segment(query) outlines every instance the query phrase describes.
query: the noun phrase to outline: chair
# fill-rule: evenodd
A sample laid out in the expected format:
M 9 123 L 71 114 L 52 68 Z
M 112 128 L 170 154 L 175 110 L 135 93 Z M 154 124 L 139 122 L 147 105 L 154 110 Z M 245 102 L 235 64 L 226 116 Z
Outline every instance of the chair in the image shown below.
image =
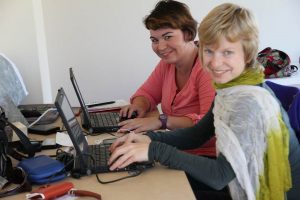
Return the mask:
M 297 137 L 300 143 L 300 89 L 296 87 L 282 85 L 269 81 L 264 82 L 270 87 L 278 99 L 281 103 L 284 109 L 286 110 L 289 117 L 290 123 L 295 132 Z

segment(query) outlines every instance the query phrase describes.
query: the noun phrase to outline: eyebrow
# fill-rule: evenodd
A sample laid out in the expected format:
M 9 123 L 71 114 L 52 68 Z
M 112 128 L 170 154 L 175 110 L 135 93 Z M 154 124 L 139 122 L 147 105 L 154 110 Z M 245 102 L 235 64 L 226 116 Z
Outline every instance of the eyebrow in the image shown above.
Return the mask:
M 171 32 L 167 32 L 161 35 L 163 36 L 163 37 L 171 33 L 174 33 L 170 31 Z M 156 40 L 156 37 L 152 36 L 150 36 L 150 40 L 151 39 L 155 38 Z

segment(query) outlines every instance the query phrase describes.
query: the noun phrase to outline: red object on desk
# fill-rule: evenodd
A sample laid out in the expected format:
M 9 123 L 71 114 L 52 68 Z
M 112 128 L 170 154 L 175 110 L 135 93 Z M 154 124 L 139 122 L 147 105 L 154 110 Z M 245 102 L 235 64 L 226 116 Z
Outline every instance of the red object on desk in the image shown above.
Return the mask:
M 42 186 L 37 189 L 32 191 L 31 193 L 26 195 L 26 198 L 29 199 L 38 199 L 49 200 L 62 196 L 66 194 L 74 187 L 73 183 L 69 182 L 60 182 L 62 183 L 58 183 L 50 185 L 46 185 Z
M 89 191 L 84 190 L 80 190 L 74 189 L 74 187 L 73 183 L 67 181 L 67 182 L 56 183 L 51 185 L 45 185 L 37 189 L 32 191 L 31 193 L 26 195 L 26 199 L 31 200 L 35 200 L 39 199 L 46 200 L 51 200 L 56 198 L 67 194 L 75 196 L 80 196 L 84 197 L 84 196 L 88 197 L 92 197 L 96 199 L 96 200 L 100 200 L 102 199 L 100 194 Z

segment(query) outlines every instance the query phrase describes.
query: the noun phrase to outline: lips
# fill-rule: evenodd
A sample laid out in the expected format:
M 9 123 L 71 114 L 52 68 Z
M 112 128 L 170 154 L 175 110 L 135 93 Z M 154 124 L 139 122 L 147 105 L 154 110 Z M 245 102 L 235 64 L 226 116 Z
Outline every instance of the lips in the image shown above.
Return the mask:
M 165 58 L 169 56 L 167 55 L 170 55 L 172 51 L 167 51 L 169 52 L 159 52 L 160 57 Z
M 214 73 L 219 74 L 225 73 L 226 72 L 230 70 L 212 70 Z
M 220 70 L 222 69 L 217 69 L 213 70 L 215 69 L 210 69 L 214 76 L 216 77 L 220 77 L 226 73 L 230 71 L 232 71 L 228 69 Z

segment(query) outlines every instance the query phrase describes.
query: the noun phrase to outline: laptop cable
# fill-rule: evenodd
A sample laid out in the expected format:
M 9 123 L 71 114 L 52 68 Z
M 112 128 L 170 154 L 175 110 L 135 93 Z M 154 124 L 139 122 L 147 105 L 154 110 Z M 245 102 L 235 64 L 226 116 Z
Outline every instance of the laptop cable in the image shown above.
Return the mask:
M 98 175 L 97 173 L 96 175 L 97 181 L 102 184 L 107 184 L 112 183 L 123 180 L 128 178 L 132 178 L 137 176 L 141 174 L 142 172 L 142 170 L 136 170 L 132 171 L 128 171 L 129 175 L 124 177 L 108 181 L 104 181 L 100 180 L 99 176 Z
M 97 173 L 95 174 L 98 182 L 102 184 L 107 184 L 112 183 L 126 179 L 135 177 L 141 174 L 142 172 L 142 170 L 131 170 L 133 171 L 128 171 L 129 174 L 130 175 L 126 176 L 116 179 L 108 181 L 103 181 L 100 179 L 98 174 Z M 93 156 L 91 155 L 89 155 L 94 163 L 95 163 L 95 160 Z

